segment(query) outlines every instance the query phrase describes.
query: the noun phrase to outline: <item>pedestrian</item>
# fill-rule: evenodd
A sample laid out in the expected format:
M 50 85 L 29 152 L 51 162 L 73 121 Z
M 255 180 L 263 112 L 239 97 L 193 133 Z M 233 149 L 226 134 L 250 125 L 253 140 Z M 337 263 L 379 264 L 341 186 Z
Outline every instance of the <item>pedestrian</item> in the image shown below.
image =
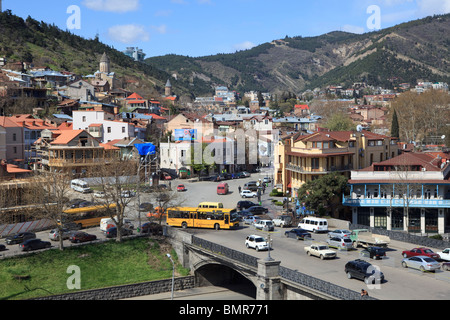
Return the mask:
M 241 186 L 238 187 L 239 195 L 241 192 Z
M 368 292 L 366 290 L 362 289 L 361 292 L 361 297 L 368 296 Z

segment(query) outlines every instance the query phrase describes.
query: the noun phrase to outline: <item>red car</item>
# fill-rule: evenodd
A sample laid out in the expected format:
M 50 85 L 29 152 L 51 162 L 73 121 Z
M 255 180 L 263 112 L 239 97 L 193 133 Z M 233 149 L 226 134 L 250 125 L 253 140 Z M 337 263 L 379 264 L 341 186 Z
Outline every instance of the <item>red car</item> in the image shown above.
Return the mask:
M 87 232 L 76 232 L 72 234 L 69 239 L 72 243 L 79 243 L 84 242 L 93 241 L 97 239 L 96 235 L 85 233 Z
M 179 184 L 177 187 L 177 191 L 186 191 L 186 189 L 184 185 L 183 184 Z
M 402 255 L 404 258 L 408 258 L 414 256 L 426 256 L 435 259 L 435 260 L 440 259 L 440 258 L 439 254 L 433 252 L 431 249 L 423 247 L 418 247 L 420 248 L 415 248 L 411 250 L 404 251 L 403 250 Z

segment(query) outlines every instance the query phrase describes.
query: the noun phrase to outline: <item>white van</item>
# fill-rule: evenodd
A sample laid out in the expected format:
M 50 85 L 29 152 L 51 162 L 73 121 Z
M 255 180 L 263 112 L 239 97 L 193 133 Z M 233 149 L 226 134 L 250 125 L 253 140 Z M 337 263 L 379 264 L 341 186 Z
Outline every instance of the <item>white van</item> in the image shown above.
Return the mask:
M 114 220 L 110 218 L 102 218 L 100 222 L 100 230 L 104 232 L 108 229 L 116 226 L 116 224 Z M 130 219 L 126 218 L 125 217 L 123 221 L 124 223 L 124 227 L 128 229 L 134 229 L 134 226 Z
M 306 217 L 302 219 L 298 225 L 298 228 L 304 229 L 315 233 L 322 232 L 327 232 L 328 230 L 328 223 L 327 219 L 321 218 L 310 217 Z
M 84 193 L 88 193 L 92 192 L 92 190 L 86 182 L 82 180 L 76 179 L 71 181 L 71 188 L 76 191 L 79 192 Z

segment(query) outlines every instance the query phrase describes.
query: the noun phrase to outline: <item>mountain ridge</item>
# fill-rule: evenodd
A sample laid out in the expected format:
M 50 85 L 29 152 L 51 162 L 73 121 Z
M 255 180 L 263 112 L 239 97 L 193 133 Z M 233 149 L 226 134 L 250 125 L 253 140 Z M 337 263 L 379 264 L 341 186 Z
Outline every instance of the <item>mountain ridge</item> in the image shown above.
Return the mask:
M 216 85 L 227 85 L 230 89 L 242 92 L 253 90 L 277 92 L 290 91 L 296 93 L 307 89 L 322 88 L 329 85 L 351 86 L 355 82 L 370 81 L 372 85 L 394 87 L 393 78 L 401 82 L 410 82 L 413 86 L 418 79 L 449 82 L 450 78 L 449 50 L 450 14 L 446 14 L 415 20 L 377 31 L 360 34 L 337 31 L 314 37 L 287 37 L 262 44 L 251 49 L 229 54 L 220 54 L 194 58 L 177 55 L 170 55 L 148 58 L 146 62 L 192 84 L 195 79 L 199 78 L 212 88 Z

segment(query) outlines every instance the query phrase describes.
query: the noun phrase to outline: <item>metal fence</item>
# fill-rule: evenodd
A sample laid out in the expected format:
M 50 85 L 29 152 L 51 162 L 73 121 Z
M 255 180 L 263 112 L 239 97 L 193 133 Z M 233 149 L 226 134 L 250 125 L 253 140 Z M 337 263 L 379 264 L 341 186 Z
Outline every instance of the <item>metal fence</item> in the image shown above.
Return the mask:
M 328 295 L 330 295 L 338 299 L 347 300 L 362 300 L 360 293 L 311 276 L 280 266 L 280 276 L 287 280 L 312 289 Z M 258 258 L 211 242 L 194 236 L 192 238 L 192 244 L 214 253 L 247 265 L 258 268 Z M 375 298 L 364 297 L 364 299 L 373 299 Z

